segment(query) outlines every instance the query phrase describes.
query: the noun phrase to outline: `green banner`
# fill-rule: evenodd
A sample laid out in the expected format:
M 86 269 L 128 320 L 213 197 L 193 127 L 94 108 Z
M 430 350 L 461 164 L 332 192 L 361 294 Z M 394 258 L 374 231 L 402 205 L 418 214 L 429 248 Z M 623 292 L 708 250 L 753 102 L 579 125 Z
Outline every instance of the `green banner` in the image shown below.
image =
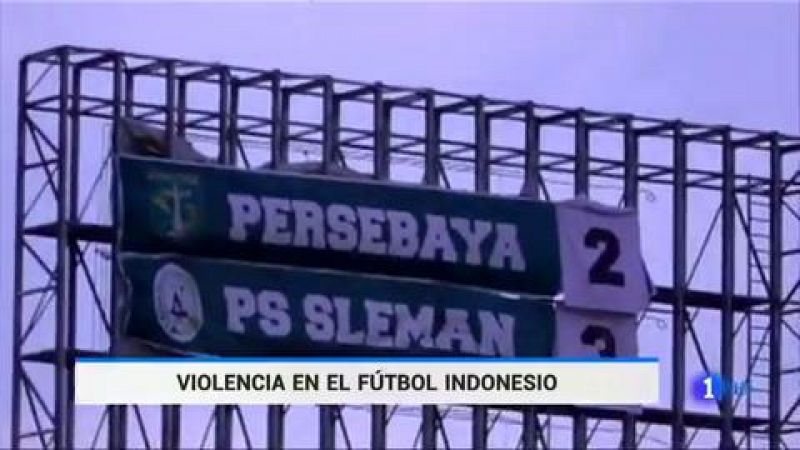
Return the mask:
M 126 279 L 126 335 L 184 352 L 229 356 L 299 355 L 374 356 L 551 356 L 554 338 L 554 311 L 548 299 L 515 297 L 480 289 L 446 284 L 349 274 L 340 272 L 175 256 L 154 256 L 126 253 L 120 259 Z
M 552 204 L 515 197 L 485 196 L 432 188 L 328 177 L 245 170 L 137 157 L 123 156 L 119 158 L 121 247 L 126 251 L 158 253 L 165 252 L 438 280 L 504 290 L 553 295 L 559 290 L 561 277 L 555 208 Z

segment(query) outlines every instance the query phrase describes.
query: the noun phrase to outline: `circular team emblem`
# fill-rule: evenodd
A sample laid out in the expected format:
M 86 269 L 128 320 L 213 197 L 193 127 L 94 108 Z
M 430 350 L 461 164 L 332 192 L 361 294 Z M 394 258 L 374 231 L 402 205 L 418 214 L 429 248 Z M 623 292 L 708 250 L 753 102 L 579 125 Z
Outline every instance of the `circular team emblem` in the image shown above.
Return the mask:
M 153 294 L 155 313 L 158 322 L 166 334 L 176 341 L 182 343 L 187 343 L 194 339 L 203 324 L 203 313 L 199 289 L 193 277 L 187 272 L 175 264 L 169 263 L 160 268 L 155 277 L 153 285 Z

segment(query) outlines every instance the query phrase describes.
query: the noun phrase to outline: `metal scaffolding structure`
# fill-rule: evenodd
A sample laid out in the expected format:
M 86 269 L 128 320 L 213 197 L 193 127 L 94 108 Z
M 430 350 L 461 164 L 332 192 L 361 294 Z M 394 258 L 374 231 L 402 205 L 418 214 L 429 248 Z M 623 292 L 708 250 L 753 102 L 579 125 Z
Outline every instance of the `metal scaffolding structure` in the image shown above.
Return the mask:
M 87 217 L 101 203 L 109 205 L 114 145 L 101 144 L 100 134 L 111 137 L 124 116 L 164 128 L 166 140 L 199 134 L 213 140 L 216 162 L 248 168 L 265 167 L 278 170 L 295 160 L 297 146 L 314 148 L 323 173 L 335 166 L 354 166 L 379 180 L 408 182 L 415 172 L 395 170 L 402 160 L 418 169 L 417 183 L 500 195 L 503 172 L 518 175 L 517 194 L 552 201 L 566 182 L 572 194 L 595 197 L 597 180 L 620 188 L 622 204 L 638 208 L 641 189 L 657 189 L 670 198 L 672 210 L 663 219 L 672 236 L 642 236 L 643 241 L 667 239 L 672 252 L 662 255 L 669 279 L 658 287 L 650 309 L 669 320 L 671 340 L 670 408 L 644 407 L 640 412 L 598 407 L 555 406 L 446 408 L 427 404 L 417 409 L 370 405 L 368 426 L 348 428 L 351 407 L 316 407 L 319 448 L 358 446 L 353 432 L 369 435 L 363 442 L 376 449 L 392 447 L 387 429 L 404 412 L 418 418 L 419 431 L 412 444 L 425 449 L 450 446 L 453 416 L 469 423 L 472 448 L 492 448 L 492 432 L 501 423 L 518 434 L 518 448 L 588 448 L 597 444 L 598 431 L 609 425 L 620 448 L 655 445 L 647 437 L 658 432 L 672 448 L 692 447 L 701 432 L 724 448 L 791 448 L 800 436 L 800 393 L 796 379 L 800 364 L 782 349 L 798 347 L 797 316 L 800 312 L 797 237 L 798 161 L 800 138 L 779 133 L 691 123 L 419 89 L 104 50 L 61 46 L 25 56 L 20 63 L 19 81 L 13 349 L 12 447 L 74 448 L 179 447 L 196 438 L 196 446 L 274 448 L 292 445 L 284 423 L 291 408 L 277 404 L 244 412 L 239 405 L 216 406 L 205 423 L 187 422 L 187 408 L 124 406 L 98 408 L 74 406 L 72 366 L 76 357 L 116 354 L 120 343 L 120 319 L 116 311 L 113 259 L 116 232 L 113 213 L 104 222 Z M 713 412 L 696 412 L 687 406 L 692 373 L 686 359 L 694 351 L 705 371 L 718 370 L 727 379 L 747 378 L 753 389 L 721 401 Z M 702 258 L 710 261 L 714 289 L 700 289 L 692 281 Z M 699 212 L 715 212 L 707 230 L 700 230 L 688 217 Z M 697 329 L 696 317 L 713 313 L 719 329 Z M 566 423 L 571 440 L 551 439 L 552 431 Z M 737 339 L 747 336 L 747 352 L 737 352 Z M 558 150 L 549 148 L 548 140 L 569 144 Z M 205 426 L 201 442 L 197 430 Z

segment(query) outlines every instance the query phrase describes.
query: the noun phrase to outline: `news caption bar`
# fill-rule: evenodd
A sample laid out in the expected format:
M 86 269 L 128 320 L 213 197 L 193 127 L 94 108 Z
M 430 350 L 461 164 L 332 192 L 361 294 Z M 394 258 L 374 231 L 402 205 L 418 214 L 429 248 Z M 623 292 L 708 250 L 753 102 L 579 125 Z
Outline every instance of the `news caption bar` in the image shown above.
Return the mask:
M 272 358 L 268 359 L 214 358 L 85 358 L 77 360 L 75 368 L 75 402 L 81 405 L 136 404 L 388 404 L 521 404 L 642 405 L 658 403 L 659 399 L 659 367 L 657 358 L 493 358 L 432 359 L 428 358 L 355 359 L 339 358 Z

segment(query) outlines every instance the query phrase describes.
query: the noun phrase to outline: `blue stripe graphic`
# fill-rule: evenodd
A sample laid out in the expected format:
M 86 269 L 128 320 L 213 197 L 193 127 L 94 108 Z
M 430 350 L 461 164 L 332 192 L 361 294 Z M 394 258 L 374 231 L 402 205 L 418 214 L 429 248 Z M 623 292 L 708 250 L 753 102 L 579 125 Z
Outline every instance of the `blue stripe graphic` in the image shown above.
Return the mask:
M 82 363 L 284 363 L 288 362 L 297 363 L 403 363 L 411 362 L 420 363 L 488 363 L 598 363 L 602 364 L 615 363 L 658 363 L 658 357 L 639 357 L 617 358 L 600 357 L 592 358 L 562 357 L 545 358 L 541 357 L 498 358 L 480 357 L 383 357 L 379 358 L 365 357 L 213 357 L 209 356 L 193 357 L 110 357 L 79 357 L 76 361 Z

